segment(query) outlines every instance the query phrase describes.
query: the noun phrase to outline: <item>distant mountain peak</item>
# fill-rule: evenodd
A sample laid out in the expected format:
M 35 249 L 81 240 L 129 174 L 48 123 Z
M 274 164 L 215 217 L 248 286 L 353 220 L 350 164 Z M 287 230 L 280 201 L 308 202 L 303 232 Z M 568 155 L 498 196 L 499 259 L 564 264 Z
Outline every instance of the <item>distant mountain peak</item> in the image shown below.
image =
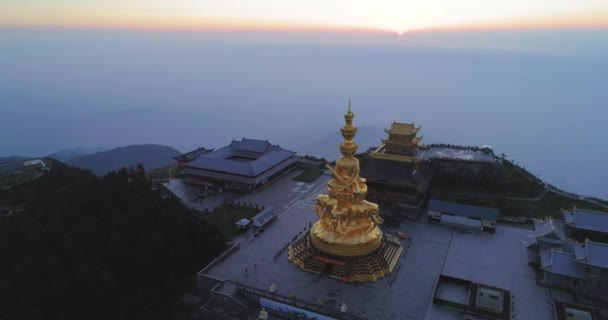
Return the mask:
M 176 162 L 172 157 L 182 154 L 177 149 L 167 146 L 156 144 L 138 144 L 119 147 L 108 150 L 80 156 L 78 156 L 67 161 L 68 164 L 93 171 L 95 174 L 102 175 L 114 170 L 117 170 L 123 167 L 134 167 L 141 162 L 148 171 L 172 165 Z

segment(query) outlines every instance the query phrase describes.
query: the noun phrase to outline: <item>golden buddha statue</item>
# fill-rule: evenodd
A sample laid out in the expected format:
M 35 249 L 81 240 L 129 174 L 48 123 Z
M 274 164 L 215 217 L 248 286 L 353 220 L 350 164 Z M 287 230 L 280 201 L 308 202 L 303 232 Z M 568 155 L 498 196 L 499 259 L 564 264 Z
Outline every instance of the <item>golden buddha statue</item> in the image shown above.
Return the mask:
M 367 187 L 365 179 L 360 177 L 359 160 L 354 157 L 358 146 L 353 140 L 357 130 L 352 124 L 354 116 L 349 103 L 349 108 L 345 118 L 346 125 L 341 128 L 344 141 L 339 144 L 342 155 L 336 159 L 336 168 L 326 165 L 333 174 L 333 178 L 328 183 L 328 195 L 318 195 L 317 200 L 317 205 L 315 209 L 320 219 L 315 223 L 311 230 L 311 239 L 314 246 L 321 251 L 338 256 L 357 256 L 369 254 L 374 251 L 381 245 L 382 233 L 376 224 L 383 223 L 378 214 L 378 205 L 365 200 L 367 192 Z
M 344 140 L 339 146 L 342 155 L 337 158 L 335 167 L 327 166 L 334 176 L 328 183 L 328 190 L 327 194 L 317 196 L 315 210 L 319 219 L 311 228 L 309 232 L 298 237 L 289 245 L 288 259 L 303 270 L 319 274 L 326 272 L 332 277 L 348 282 L 375 281 L 393 272 L 404 249 L 397 238 L 389 234 L 383 234 L 378 225 L 383 222 L 379 215 L 378 205 L 365 200 L 367 189 L 366 180 L 360 176 L 359 160 L 354 157 L 358 146 L 353 140 L 358 129 L 353 126 L 354 113 L 352 113 L 349 100 L 349 107 L 345 117 L 346 124 L 340 129 Z

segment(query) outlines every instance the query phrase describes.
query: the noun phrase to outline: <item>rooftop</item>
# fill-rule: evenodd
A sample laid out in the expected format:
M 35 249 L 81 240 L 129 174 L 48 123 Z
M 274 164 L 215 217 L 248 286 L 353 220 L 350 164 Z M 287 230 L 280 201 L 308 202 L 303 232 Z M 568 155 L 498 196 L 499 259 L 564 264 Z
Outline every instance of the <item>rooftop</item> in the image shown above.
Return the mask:
M 196 149 L 178 156 L 172 157 L 175 159 L 179 161 L 184 161 L 188 162 L 193 160 L 206 153 L 213 151 L 213 149 L 207 149 L 203 147 L 201 147 Z
M 574 242 L 573 246 L 576 257 L 576 261 L 589 265 L 602 268 L 608 269 L 608 244 L 586 240 L 583 244 Z
M 384 131 L 391 134 L 408 135 L 414 135 L 419 132 L 420 128 L 420 127 L 416 128 L 413 122 L 411 123 L 405 123 L 393 122 L 390 129 Z
M 598 232 L 608 232 L 608 213 L 596 211 L 575 208 L 570 211 L 566 210 L 562 210 L 563 216 L 567 224 L 579 229 Z
M 268 141 L 249 139 L 244 138 L 240 141 L 233 140 L 231 144 L 225 147 L 202 155 L 188 164 L 189 170 L 185 173 L 196 174 L 196 170 L 205 170 L 244 176 L 255 177 L 272 168 L 278 164 L 294 156 L 297 153 L 286 150 L 277 145 L 271 145 Z
M 567 240 L 567 236 L 566 238 L 563 227 L 563 223 L 550 218 L 541 222 L 535 222 L 534 226 L 535 234 L 535 238 L 545 238 L 542 240 L 547 240 L 553 242 L 564 244 Z
M 488 220 L 492 220 L 497 221 L 499 216 L 499 211 L 498 209 L 483 207 L 469 205 L 439 200 L 432 199 L 429 201 L 428 210 L 431 211 L 439 211 L 444 213 L 448 213 L 456 215 Z
M 565 252 L 554 250 L 550 250 L 549 259 L 549 264 L 541 266 L 541 269 L 545 270 L 549 272 L 557 274 L 575 278 L 584 279 L 584 275 L 579 264 L 575 262 L 573 254 Z

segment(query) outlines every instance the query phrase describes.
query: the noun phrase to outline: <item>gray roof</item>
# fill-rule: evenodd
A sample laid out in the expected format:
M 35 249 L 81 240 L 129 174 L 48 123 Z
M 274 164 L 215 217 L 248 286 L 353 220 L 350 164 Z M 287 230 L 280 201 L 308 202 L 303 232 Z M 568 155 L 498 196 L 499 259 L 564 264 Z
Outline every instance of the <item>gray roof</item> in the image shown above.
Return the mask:
M 587 240 L 583 243 L 574 243 L 573 246 L 576 257 L 576 261 L 589 265 L 597 267 L 604 268 L 608 269 L 608 244 L 601 243 Z
M 575 263 L 575 256 L 572 254 L 554 250 L 550 250 L 550 257 L 549 264 L 541 266 L 541 269 L 545 270 L 545 271 L 574 278 L 584 279 L 584 275 L 580 264 Z M 542 260 L 542 253 L 541 258 Z
M 188 164 L 188 167 L 196 171 L 187 171 L 195 175 L 197 171 L 213 171 L 221 173 L 251 177 L 256 177 L 284 161 L 293 157 L 297 153 L 280 148 L 278 145 L 272 145 L 267 141 L 248 139 L 243 138 L 241 141 L 234 141 L 228 146 L 202 155 Z M 241 156 L 255 159 L 250 162 L 228 159 L 235 156 Z
M 240 141 L 233 140 L 232 145 L 236 149 L 248 152 L 262 153 L 271 145 L 268 140 L 261 140 L 242 138 L 242 140 Z
M 575 208 L 571 211 L 564 210 L 562 211 L 565 222 L 575 228 L 584 230 L 600 232 L 608 232 L 608 213 L 596 211 Z
M 291 157 L 257 176 L 248 176 L 236 175 L 232 173 L 228 172 L 223 172 L 200 170 L 196 168 L 192 168 L 188 167 L 183 171 L 185 175 L 190 175 L 201 176 L 216 179 L 230 181 L 247 184 L 258 184 L 262 182 L 281 170 L 296 162 L 295 157 Z
M 262 211 L 252 218 L 253 222 L 254 225 L 260 227 L 266 224 L 275 214 L 274 207 L 268 207 Z
M 499 216 L 499 211 L 498 209 L 483 207 L 462 204 L 432 199 L 429 201 L 428 210 L 434 211 L 438 211 L 442 212 L 456 215 L 482 219 L 487 220 L 492 220 L 497 221 Z
M 243 218 L 241 219 L 235 223 L 236 225 L 241 226 L 247 226 L 250 222 L 250 220 L 246 218 Z
M 213 151 L 213 149 L 207 149 L 203 147 L 201 147 L 196 149 L 178 156 L 172 157 L 175 159 L 181 161 L 191 161 L 202 155 L 207 153 Z
M 566 243 L 567 238 L 564 233 L 563 224 L 558 221 L 552 220 L 550 217 L 549 219 L 541 222 L 537 222 L 534 224 L 535 236 L 537 238 L 540 240 L 553 243 L 562 244 Z M 552 236 L 551 235 L 555 236 L 555 240 Z

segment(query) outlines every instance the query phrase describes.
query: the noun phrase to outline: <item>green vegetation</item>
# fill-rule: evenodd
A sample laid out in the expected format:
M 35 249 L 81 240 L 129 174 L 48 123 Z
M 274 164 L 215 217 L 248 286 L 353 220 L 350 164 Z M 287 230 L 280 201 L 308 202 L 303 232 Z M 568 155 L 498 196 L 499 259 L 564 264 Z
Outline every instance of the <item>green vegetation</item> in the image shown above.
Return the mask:
M 231 239 L 237 235 L 243 232 L 243 230 L 236 227 L 235 223 L 244 218 L 250 219 L 260 212 L 261 208 L 242 206 L 236 204 L 224 203 L 205 216 L 205 220 L 217 227 L 227 239 Z
M 562 219 L 560 208 L 567 209 L 575 207 L 601 211 L 606 211 L 606 209 L 601 207 L 584 201 L 572 199 L 552 192 L 548 192 L 537 200 L 522 200 L 494 197 L 489 197 L 465 195 L 458 194 L 440 193 L 431 194 L 431 197 L 442 200 L 451 201 L 475 205 L 495 208 L 499 209 L 502 216 L 513 216 L 539 218 L 543 218 L 549 216 Z
M 323 175 L 324 171 L 325 170 L 317 169 L 308 169 L 297 176 L 292 180 L 299 181 L 309 183 L 313 182 L 322 175 Z
M 20 161 L 14 165 L 18 167 L 15 170 L 0 174 L 0 190 L 18 185 L 39 177 L 44 171 L 44 167 L 41 165 L 37 165 L 23 166 L 22 161 Z M 46 159 L 44 160 L 47 164 L 50 161 Z
M 585 208 L 593 210 L 606 211 L 603 207 L 589 202 L 572 198 L 546 190 L 543 182 L 523 168 L 503 158 L 498 163 L 476 163 L 439 159 L 432 162 L 436 170 L 430 192 L 431 198 L 495 208 L 499 209 L 503 216 L 538 218 L 543 218 L 547 216 L 561 218 L 560 208 L 567 209 L 574 207 Z
M 185 319 L 190 311 L 177 302 L 180 296 L 193 287 L 195 274 L 224 248 L 225 239 L 219 231 L 183 207 L 161 198 L 159 191 L 153 191 L 142 166 L 132 169 L 123 169 L 99 178 L 92 173 L 58 163 L 46 174 L 37 179 L 0 192 L 0 205 L 7 207 L 23 206 L 23 211 L 0 217 L 0 268 L 0 319 Z
M 166 167 L 153 170 L 148 173 L 149 178 L 152 180 L 159 180 L 175 178 L 178 173 L 177 168 L 174 166 L 168 166 L 170 167 Z
M 477 192 L 489 194 L 495 194 L 524 197 L 532 197 L 537 196 L 543 191 L 544 187 L 542 181 L 531 174 L 524 169 L 507 160 L 503 160 L 498 163 L 472 163 L 468 161 L 462 161 L 439 159 L 433 160 L 433 166 L 437 169 L 433 178 L 433 189 L 451 192 Z

